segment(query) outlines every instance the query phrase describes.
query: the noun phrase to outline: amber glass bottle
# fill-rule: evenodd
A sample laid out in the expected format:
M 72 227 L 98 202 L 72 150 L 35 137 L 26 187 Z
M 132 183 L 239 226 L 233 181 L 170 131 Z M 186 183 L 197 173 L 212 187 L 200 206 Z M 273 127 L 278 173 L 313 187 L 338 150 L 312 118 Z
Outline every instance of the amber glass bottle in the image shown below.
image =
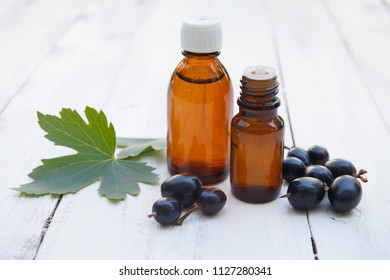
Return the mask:
M 244 70 L 244 74 L 241 81 L 241 92 L 237 102 L 239 106 L 239 112 L 233 119 L 231 125 L 231 156 L 230 173 L 231 189 L 233 194 L 239 199 L 247 202 L 258 203 L 268 202 L 278 197 L 281 189 L 282 179 L 282 167 L 284 143 L 284 124 L 283 120 L 277 113 L 277 109 L 280 105 L 280 101 L 277 96 L 278 90 L 278 83 L 276 73 L 274 69 L 270 67 L 260 66 L 250 66 Z
M 229 170 L 230 150 L 229 132 L 232 115 L 232 101 L 233 95 L 231 83 L 228 73 L 217 57 L 220 53 L 221 45 L 221 25 L 217 19 L 210 17 L 191 17 L 183 22 L 181 40 L 184 57 L 175 70 L 171 78 L 168 91 L 168 139 L 167 162 L 169 171 L 173 174 L 185 172 L 189 172 L 198 176 L 204 184 L 210 184 L 218 182 L 226 178 Z

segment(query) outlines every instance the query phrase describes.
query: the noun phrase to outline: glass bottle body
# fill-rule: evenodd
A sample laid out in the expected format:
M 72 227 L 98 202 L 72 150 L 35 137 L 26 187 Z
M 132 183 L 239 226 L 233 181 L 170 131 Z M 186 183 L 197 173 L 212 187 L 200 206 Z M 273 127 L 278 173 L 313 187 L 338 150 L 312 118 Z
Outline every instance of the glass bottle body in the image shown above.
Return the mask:
M 282 167 L 284 143 L 284 123 L 282 118 L 276 114 L 276 110 L 266 111 L 254 111 L 240 108 L 240 112 L 232 119 L 231 140 L 231 157 L 230 176 L 232 193 L 239 199 L 247 202 L 258 203 L 268 202 L 277 198 L 280 193 L 282 181 Z
M 282 182 L 282 169 L 284 146 L 284 121 L 277 113 L 277 109 L 280 105 L 280 99 L 277 97 L 279 84 L 277 80 L 276 72 L 272 67 L 261 66 L 250 66 L 245 69 L 241 82 L 241 89 L 240 96 L 237 101 L 239 108 L 239 112 L 233 119 L 231 125 L 231 154 L 230 173 L 231 189 L 233 194 L 239 199 L 247 202 L 258 203 L 268 202 L 277 198 L 280 193 Z
M 187 172 L 197 175 L 205 185 L 221 181 L 226 178 L 229 168 L 230 150 L 229 133 L 232 114 L 232 101 L 233 95 L 231 82 L 226 70 L 217 58 L 219 52 L 208 54 L 199 54 L 183 52 L 185 56 L 173 73 L 168 90 L 168 139 L 167 162 L 169 171 L 173 174 Z

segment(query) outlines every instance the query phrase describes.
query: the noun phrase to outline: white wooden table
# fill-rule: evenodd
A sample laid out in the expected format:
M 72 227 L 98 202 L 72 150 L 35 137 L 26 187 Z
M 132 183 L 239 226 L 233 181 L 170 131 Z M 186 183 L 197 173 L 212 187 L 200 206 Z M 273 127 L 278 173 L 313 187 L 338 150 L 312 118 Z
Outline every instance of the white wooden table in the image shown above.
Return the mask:
M 0 259 L 310 259 L 351 259 L 390 259 L 390 109 L 390 2 L 386 0 L 285 0 L 200 1 L 94 0 L 0 1 Z M 182 19 L 192 14 L 210 14 L 222 19 L 224 39 L 220 58 L 230 73 L 237 99 L 242 71 L 247 65 L 262 64 L 277 67 L 280 76 L 283 104 L 279 111 L 286 121 L 286 144 L 307 148 L 315 143 L 329 148 L 332 158 L 347 158 L 359 168 L 367 168 L 369 181 L 364 187 L 363 199 L 358 208 L 346 215 L 338 215 L 332 212 L 326 200 L 317 208 L 306 213 L 293 210 L 286 199 L 279 199 L 270 203 L 257 205 L 240 202 L 232 196 L 228 180 L 217 185 L 227 193 L 228 201 L 223 211 L 215 217 L 205 217 L 199 213 L 194 214 L 181 226 L 163 227 L 146 217 L 153 202 L 160 197 L 159 186 L 142 185 L 139 197 L 128 196 L 126 200 L 115 204 L 97 194 L 97 183 L 73 195 L 28 197 L 10 189 L 30 181 L 27 174 L 44 159 L 70 152 L 47 141 L 37 123 L 36 112 L 57 115 L 62 107 L 72 108 L 82 112 L 87 105 L 104 111 L 115 126 L 118 135 L 128 137 L 163 137 L 166 133 L 166 89 L 172 71 L 181 58 L 179 34 Z M 143 159 L 156 168 L 162 181 L 169 177 L 163 152 Z M 317 251 L 313 252 L 312 239 Z

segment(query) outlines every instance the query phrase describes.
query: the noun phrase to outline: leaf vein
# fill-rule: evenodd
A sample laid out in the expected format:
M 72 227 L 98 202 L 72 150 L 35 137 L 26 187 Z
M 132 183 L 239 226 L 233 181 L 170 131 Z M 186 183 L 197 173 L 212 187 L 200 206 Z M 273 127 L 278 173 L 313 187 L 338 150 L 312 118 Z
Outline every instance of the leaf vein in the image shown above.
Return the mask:
M 109 154 L 104 151 L 100 150 L 97 146 L 93 146 L 90 144 L 86 142 L 81 139 L 75 137 L 67 132 L 65 128 L 62 129 L 62 130 L 52 125 L 51 123 L 44 120 L 44 122 L 54 130 L 57 131 L 61 132 L 73 139 L 74 139 L 83 144 L 86 146 L 90 147 L 96 150 L 102 154 L 106 155 L 110 157 L 114 157 L 113 156 L 112 154 Z

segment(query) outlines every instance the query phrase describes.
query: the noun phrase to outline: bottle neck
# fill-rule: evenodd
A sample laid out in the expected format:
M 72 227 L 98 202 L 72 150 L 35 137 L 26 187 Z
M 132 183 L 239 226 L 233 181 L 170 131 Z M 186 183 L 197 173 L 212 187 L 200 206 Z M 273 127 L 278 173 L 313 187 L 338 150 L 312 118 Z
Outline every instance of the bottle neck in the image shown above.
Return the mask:
M 245 117 L 249 118 L 266 119 L 272 119 L 277 117 L 278 115 L 278 111 L 277 109 L 261 110 L 253 110 L 239 106 L 239 115 Z
M 270 79 L 262 80 L 253 80 L 243 75 L 241 82 L 241 89 L 240 96 L 237 101 L 240 108 L 240 112 L 248 111 L 247 114 L 251 115 L 256 114 L 253 112 L 259 111 L 257 114 L 260 116 L 272 114 L 277 114 L 277 109 L 280 105 L 280 100 L 277 96 L 279 90 L 278 88 L 279 84 L 276 76 Z M 261 113 L 261 111 L 275 111 L 273 112 Z
M 182 50 L 182 53 L 186 58 L 191 59 L 202 60 L 215 59 L 220 55 L 220 51 L 209 53 L 195 53 L 184 50 Z

